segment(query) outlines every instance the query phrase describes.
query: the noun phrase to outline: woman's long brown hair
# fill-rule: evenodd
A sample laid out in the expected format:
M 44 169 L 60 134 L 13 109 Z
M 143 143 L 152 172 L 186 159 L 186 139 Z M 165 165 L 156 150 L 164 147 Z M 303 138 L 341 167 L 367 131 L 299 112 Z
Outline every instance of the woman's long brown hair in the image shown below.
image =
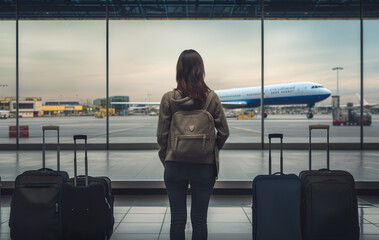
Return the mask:
M 202 105 L 205 101 L 207 97 L 208 92 L 210 91 L 209 87 L 205 84 L 204 80 L 205 74 L 203 61 L 199 53 L 191 49 L 183 51 L 179 57 L 177 64 L 177 72 L 176 77 L 177 85 L 177 89 L 181 91 L 183 97 L 189 96 L 194 100 L 196 104 Z

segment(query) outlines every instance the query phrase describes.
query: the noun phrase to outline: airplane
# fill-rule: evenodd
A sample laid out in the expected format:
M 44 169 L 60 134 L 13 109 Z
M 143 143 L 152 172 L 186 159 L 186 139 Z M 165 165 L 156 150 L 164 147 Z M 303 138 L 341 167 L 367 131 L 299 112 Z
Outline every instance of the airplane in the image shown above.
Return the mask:
M 290 83 L 271 85 L 266 85 L 264 88 L 264 105 L 279 105 L 302 104 L 307 104 L 308 108 L 307 117 L 308 119 L 313 118 L 313 114 L 312 109 L 316 103 L 324 100 L 331 95 L 331 91 L 317 83 L 309 82 L 300 82 L 298 83 Z M 219 98 L 224 108 L 255 108 L 261 106 L 261 87 L 248 87 L 244 88 L 238 88 L 222 90 L 217 90 L 215 91 Z M 263 117 L 267 117 L 266 112 Z
M 140 110 L 140 111 L 144 110 L 148 110 L 150 108 L 144 104 L 143 105 L 141 101 L 140 103 L 136 104 L 136 106 L 129 107 L 130 112 L 131 111 L 135 111 Z M 110 103 L 113 104 L 115 103 Z
M 379 110 L 379 103 L 368 103 L 364 98 L 363 100 L 363 106 L 368 109 L 371 110 Z M 356 93 L 356 95 L 358 99 L 359 105 L 361 101 L 361 99 L 360 94 Z
M 296 83 L 290 83 L 271 85 L 266 85 L 264 88 L 264 105 L 279 105 L 302 104 L 306 104 L 308 107 L 307 118 L 309 119 L 313 118 L 313 114 L 312 109 L 316 103 L 325 100 L 331 95 L 331 91 L 317 83 L 309 82 L 300 82 Z M 246 87 L 244 88 L 238 88 L 219 90 L 215 90 L 215 92 L 218 96 L 224 108 L 230 109 L 237 108 L 255 108 L 260 106 L 261 102 L 261 87 Z M 110 104 L 136 104 L 159 105 L 159 102 L 113 102 Z M 264 117 L 267 117 L 267 113 L 264 113 Z

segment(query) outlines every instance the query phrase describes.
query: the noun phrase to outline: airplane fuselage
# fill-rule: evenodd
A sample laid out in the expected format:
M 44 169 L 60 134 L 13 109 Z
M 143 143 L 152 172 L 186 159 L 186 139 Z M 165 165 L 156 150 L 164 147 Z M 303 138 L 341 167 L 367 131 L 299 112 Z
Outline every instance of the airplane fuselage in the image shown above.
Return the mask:
M 311 107 L 317 102 L 319 102 L 327 98 L 331 95 L 331 92 L 317 83 L 309 82 L 303 82 L 299 83 L 292 83 L 272 85 L 268 85 L 264 87 L 264 105 L 276 105 L 299 104 L 306 104 Z M 261 103 L 261 87 L 248 87 L 244 88 L 238 88 L 222 90 L 216 90 L 215 92 L 219 97 L 221 102 L 227 104 L 223 104 L 225 108 L 252 108 L 259 107 Z

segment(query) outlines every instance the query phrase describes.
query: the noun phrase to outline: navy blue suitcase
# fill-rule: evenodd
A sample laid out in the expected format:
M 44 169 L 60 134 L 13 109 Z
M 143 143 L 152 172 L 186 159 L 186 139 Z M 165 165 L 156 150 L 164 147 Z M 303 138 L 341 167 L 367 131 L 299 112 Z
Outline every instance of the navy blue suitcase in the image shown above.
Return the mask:
M 253 240 L 277 240 L 281 239 L 286 240 L 301 240 L 301 215 L 300 211 L 301 207 L 301 183 L 298 177 L 294 174 L 283 174 L 283 161 L 282 144 L 283 134 L 269 134 L 269 175 L 260 175 L 254 178 L 253 183 Z M 280 161 L 280 173 L 271 174 L 271 138 L 280 138 L 281 142 Z

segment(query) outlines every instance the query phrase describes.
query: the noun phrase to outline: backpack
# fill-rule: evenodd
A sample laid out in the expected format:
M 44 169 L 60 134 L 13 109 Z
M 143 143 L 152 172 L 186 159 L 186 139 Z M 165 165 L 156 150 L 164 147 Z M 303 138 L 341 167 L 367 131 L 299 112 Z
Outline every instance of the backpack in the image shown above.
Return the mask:
M 216 137 L 214 119 L 212 115 L 206 110 L 210 103 L 213 95 L 213 91 L 210 91 L 208 95 L 205 103 L 202 109 L 196 110 L 179 110 L 175 112 L 171 120 L 169 139 L 173 154 L 177 157 L 194 157 L 201 158 L 213 153 L 214 151 Z

